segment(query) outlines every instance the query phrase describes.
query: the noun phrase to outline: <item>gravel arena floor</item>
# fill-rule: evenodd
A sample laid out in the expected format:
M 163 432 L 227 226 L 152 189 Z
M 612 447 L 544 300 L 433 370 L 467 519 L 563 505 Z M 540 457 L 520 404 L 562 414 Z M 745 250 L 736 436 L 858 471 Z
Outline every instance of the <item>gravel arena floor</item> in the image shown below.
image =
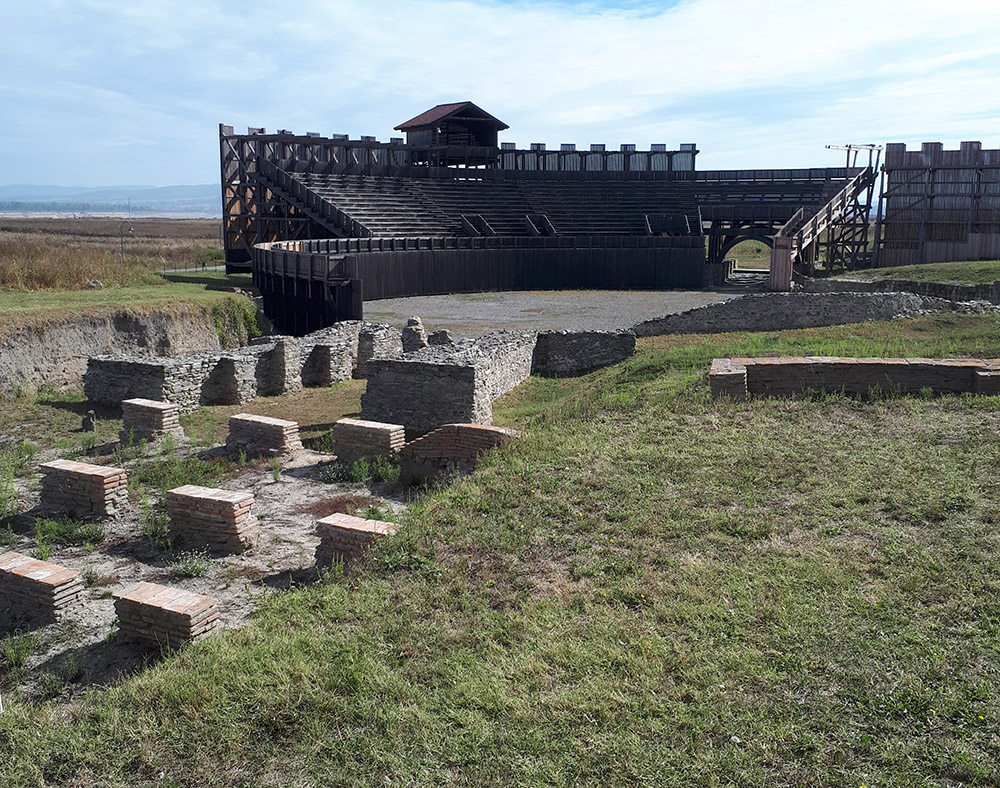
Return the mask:
M 365 319 L 402 327 L 410 316 L 420 316 L 428 331 L 446 329 L 458 336 L 476 336 L 501 328 L 529 331 L 550 330 L 612 330 L 631 327 L 639 322 L 730 299 L 744 291 L 530 291 L 431 296 L 369 301 L 365 305 Z

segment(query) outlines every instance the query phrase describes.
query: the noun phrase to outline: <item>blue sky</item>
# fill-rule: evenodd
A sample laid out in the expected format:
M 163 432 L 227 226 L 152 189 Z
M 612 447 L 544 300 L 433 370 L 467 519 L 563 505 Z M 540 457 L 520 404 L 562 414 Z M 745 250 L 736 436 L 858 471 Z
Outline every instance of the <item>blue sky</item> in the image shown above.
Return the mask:
M 635 144 L 696 142 L 700 168 L 836 166 L 844 155 L 823 149 L 825 144 L 942 141 L 981 140 L 986 147 L 1000 148 L 1000 1 L 903 1 L 711 0 L 529 3 L 434 0 L 310 0 L 262 3 L 75 0 L 23 0 L 5 8 L 0 37 L 0 183 L 81 185 L 213 183 L 218 180 L 217 123 L 352 135 L 394 136 L 393 126 L 437 103 L 471 99 L 512 126 L 500 139 L 515 142 Z

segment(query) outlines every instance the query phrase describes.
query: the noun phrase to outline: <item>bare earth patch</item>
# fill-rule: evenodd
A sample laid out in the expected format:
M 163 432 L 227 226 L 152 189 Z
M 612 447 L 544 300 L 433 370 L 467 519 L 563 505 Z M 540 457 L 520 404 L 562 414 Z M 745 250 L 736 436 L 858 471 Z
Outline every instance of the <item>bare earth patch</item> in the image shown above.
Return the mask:
M 366 485 L 332 484 L 322 481 L 322 467 L 334 458 L 330 455 L 303 449 L 291 458 L 283 458 L 278 481 L 267 460 L 252 461 L 233 478 L 218 485 L 228 490 L 252 492 L 261 533 L 257 545 L 243 554 L 205 556 L 195 547 L 158 545 L 142 534 L 140 522 L 141 507 L 134 490 L 126 515 L 103 522 L 105 537 L 97 544 L 82 546 L 50 546 L 49 561 L 81 572 L 87 584 L 82 603 L 59 622 L 33 631 L 41 640 L 26 663 L 24 689 L 34 695 L 70 694 L 89 685 L 106 685 L 158 658 L 114 637 L 116 626 L 113 595 L 130 589 L 144 581 L 177 587 L 217 598 L 223 628 L 239 628 L 253 612 L 260 596 L 317 578 L 313 555 L 319 540 L 314 534 L 315 519 L 337 511 L 353 513 L 375 505 L 385 512 L 399 513 L 406 508 L 403 502 L 375 495 Z M 8 549 L 38 555 L 33 530 L 29 525 Z M 21 489 L 22 509 L 38 505 L 38 490 Z M 5 621 L 3 635 L 19 631 L 18 621 Z M 200 576 L 178 576 L 193 563 Z

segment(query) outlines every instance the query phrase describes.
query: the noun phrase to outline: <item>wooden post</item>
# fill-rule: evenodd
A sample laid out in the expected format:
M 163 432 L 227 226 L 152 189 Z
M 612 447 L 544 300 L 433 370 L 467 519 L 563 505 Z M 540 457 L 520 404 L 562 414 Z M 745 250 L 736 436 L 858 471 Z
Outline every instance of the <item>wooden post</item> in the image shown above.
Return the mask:
M 769 291 L 787 292 L 791 290 L 792 273 L 791 250 L 792 238 L 774 235 L 770 261 Z

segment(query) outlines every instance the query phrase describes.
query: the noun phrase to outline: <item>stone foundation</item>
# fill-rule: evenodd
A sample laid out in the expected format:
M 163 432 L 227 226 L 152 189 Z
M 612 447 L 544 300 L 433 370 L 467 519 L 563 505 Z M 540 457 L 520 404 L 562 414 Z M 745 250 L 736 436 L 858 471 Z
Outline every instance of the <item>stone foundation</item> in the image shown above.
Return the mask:
M 362 399 L 362 419 L 404 425 L 408 439 L 416 438 L 446 424 L 457 423 L 490 424 L 492 420 L 492 403 L 496 398 L 517 386 L 530 375 L 535 341 L 534 334 L 503 331 L 449 346 L 431 346 L 399 358 L 371 359 L 367 365 L 368 384 Z
M 713 360 L 709 374 L 712 397 L 728 396 L 734 399 L 744 399 L 748 394 L 780 396 L 800 394 L 809 391 L 839 392 L 850 395 L 866 395 L 879 392 L 886 394 L 908 394 L 929 390 L 936 394 L 967 392 L 993 395 L 1000 394 L 1000 360 L 899 358 L 777 357 L 773 358 L 738 358 Z
M 532 374 L 559 376 L 577 376 L 605 367 L 617 364 L 635 355 L 636 338 L 634 332 L 624 330 L 611 332 L 593 331 L 570 332 L 566 331 L 546 331 L 538 334 L 532 361 Z
M 368 520 L 345 514 L 339 513 L 317 520 L 316 531 L 321 540 L 316 549 L 316 564 L 321 567 L 329 566 L 336 561 L 346 561 L 356 558 L 375 540 L 395 533 L 398 528 L 397 524 L 382 521 Z
M 45 511 L 56 514 L 64 514 L 74 517 L 112 517 L 127 504 L 127 481 L 125 469 L 100 466 L 68 460 L 58 460 L 40 465 L 40 471 L 43 475 L 41 482 L 40 507 Z
M 256 517 L 253 513 L 254 496 L 246 492 L 235 492 L 192 485 L 184 485 L 167 492 L 166 500 L 171 536 L 185 544 L 203 546 L 214 552 L 241 553 L 255 545 L 259 536 Z
M 442 473 L 471 471 L 482 454 L 519 436 L 516 430 L 492 426 L 465 424 L 450 424 L 439 428 L 424 436 L 405 445 L 399 455 L 400 464 L 404 474 L 430 479 Z
M 142 440 L 154 441 L 168 435 L 181 439 L 185 437 L 179 421 L 179 406 L 173 403 L 148 400 L 139 398 L 122 401 L 122 412 L 123 428 L 119 436 L 120 442 L 125 443 L 130 441 L 134 444 Z
M 401 356 L 403 352 L 401 332 L 386 325 L 373 325 L 367 324 L 359 331 L 357 350 L 357 361 L 354 376 L 358 378 L 368 378 L 368 362 L 375 358 L 389 358 Z
M 327 386 L 351 376 L 359 345 L 360 322 L 350 321 L 301 337 L 263 337 L 248 347 L 201 355 L 155 359 L 106 355 L 90 357 L 84 378 L 84 393 L 91 402 L 114 405 L 128 399 L 138 398 L 176 403 L 184 413 L 203 405 L 229 405 L 246 403 L 258 396 L 272 396 L 298 390 L 304 386 Z M 391 346 L 400 347 L 399 331 L 376 324 L 365 324 L 365 330 L 374 338 L 368 352 L 384 353 Z
M 226 448 L 228 453 L 235 455 L 242 451 L 248 456 L 275 455 L 293 452 L 302 449 L 297 422 L 249 414 L 238 414 L 230 417 Z
M 0 597 L 5 607 L 20 616 L 43 623 L 54 623 L 67 610 L 80 603 L 84 585 L 79 572 L 39 560 L 14 552 L 8 552 L 0 555 Z
M 382 423 L 348 418 L 337 420 L 331 430 L 337 456 L 341 462 L 351 464 L 363 457 L 380 457 L 393 458 L 403 448 L 405 441 L 405 431 L 403 425 Z
M 148 647 L 177 649 L 184 644 L 206 636 L 215 630 L 219 623 L 217 599 L 180 589 L 144 582 L 131 591 L 116 596 L 114 605 L 118 620 L 119 635 L 124 639 L 131 640 Z

